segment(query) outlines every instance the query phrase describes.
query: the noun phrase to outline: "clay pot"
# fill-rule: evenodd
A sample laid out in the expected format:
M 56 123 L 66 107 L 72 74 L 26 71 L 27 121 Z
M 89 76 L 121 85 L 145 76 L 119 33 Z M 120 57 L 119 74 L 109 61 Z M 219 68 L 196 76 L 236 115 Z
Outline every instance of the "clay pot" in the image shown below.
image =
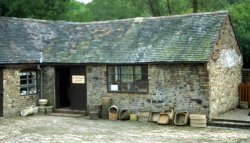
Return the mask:
M 39 99 L 38 102 L 40 106 L 44 106 L 48 104 L 48 99 Z

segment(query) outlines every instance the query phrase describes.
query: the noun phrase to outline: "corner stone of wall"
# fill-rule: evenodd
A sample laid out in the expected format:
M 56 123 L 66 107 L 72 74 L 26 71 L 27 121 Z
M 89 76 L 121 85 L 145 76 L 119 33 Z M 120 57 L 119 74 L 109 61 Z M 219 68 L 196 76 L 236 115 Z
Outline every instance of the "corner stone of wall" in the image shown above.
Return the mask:
M 207 66 L 209 73 L 210 100 L 210 118 L 214 118 L 220 114 L 236 108 L 239 103 L 238 96 L 238 86 L 241 81 L 242 56 L 241 56 L 230 22 L 228 19 L 221 32 L 220 38 L 218 42 L 214 48 L 214 50 L 218 52 L 218 56 L 217 59 L 210 59 Z

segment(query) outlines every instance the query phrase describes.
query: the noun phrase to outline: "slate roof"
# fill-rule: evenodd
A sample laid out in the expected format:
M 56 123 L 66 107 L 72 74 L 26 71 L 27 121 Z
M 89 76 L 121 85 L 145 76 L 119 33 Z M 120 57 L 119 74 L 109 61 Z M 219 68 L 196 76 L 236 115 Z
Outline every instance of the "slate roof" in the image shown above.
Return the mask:
M 0 64 L 13 63 L 38 63 L 41 57 L 39 52 L 42 51 L 43 54 L 42 59 L 44 63 L 106 63 L 110 64 L 115 63 L 143 63 L 166 62 L 207 62 L 212 52 L 212 50 L 218 38 L 223 25 L 228 17 L 228 13 L 224 11 L 223 12 L 205 13 L 184 15 L 165 17 L 159 17 L 139 18 L 107 21 L 83 23 L 78 23 L 58 21 L 51 21 L 27 19 L 0 17 Z

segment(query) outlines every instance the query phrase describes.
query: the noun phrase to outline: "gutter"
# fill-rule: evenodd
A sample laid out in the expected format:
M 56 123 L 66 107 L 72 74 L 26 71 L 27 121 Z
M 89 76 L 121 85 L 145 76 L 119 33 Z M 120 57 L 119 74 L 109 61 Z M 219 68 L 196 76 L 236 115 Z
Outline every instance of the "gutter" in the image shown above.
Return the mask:
M 40 77 L 40 98 L 43 99 L 43 70 L 42 66 L 43 60 L 43 53 L 41 50 L 40 55 L 40 60 L 39 61 L 40 65 L 39 63 Z

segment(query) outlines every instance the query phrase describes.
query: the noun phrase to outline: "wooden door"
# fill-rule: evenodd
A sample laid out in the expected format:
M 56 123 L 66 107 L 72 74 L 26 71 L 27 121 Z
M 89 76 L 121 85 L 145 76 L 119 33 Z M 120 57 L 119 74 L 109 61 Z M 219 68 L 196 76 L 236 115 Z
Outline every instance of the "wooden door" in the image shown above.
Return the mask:
M 86 74 L 85 67 L 83 66 L 72 66 L 74 67 L 70 67 L 70 86 L 69 93 L 71 104 L 71 109 L 76 110 L 86 110 L 87 108 L 87 104 L 86 87 Z
M 4 69 L 0 68 L 0 117 L 4 116 L 3 115 L 3 70 Z

